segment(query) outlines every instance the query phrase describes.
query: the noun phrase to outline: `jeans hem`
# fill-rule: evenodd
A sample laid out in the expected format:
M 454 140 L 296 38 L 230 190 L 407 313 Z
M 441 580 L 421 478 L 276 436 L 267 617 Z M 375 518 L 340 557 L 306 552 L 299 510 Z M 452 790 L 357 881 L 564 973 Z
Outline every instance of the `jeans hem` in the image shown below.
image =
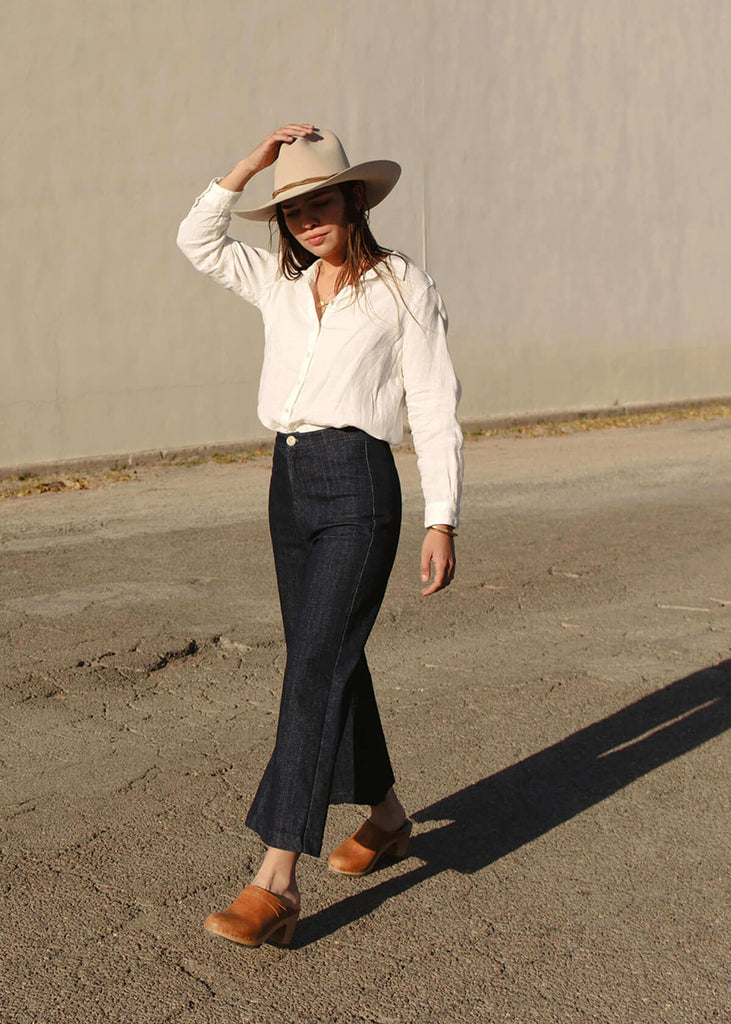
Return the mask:
M 278 832 L 270 832 L 265 828 L 260 829 L 254 824 L 247 821 L 245 825 L 259 836 L 266 846 L 297 853 L 304 854 L 318 858 L 322 849 L 322 840 L 317 844 L 303 839 L 299 836 L 295 837 L 289 834 Z

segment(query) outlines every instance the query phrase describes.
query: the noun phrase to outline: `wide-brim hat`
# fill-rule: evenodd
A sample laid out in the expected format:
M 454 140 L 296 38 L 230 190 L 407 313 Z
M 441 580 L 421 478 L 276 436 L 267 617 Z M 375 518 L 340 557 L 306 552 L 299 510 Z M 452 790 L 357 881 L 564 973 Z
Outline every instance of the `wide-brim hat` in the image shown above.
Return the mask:
M 317 129 L 307 136 L 296 138 L 294 142 L 282 144 L 275 166 L 274 185 L 271 202 L 255 209 L 236 211 L 236 216 L 255 221 L 267 221 L 272 217 L 278 204 L 305 194 L 342 182 L 358 180 L 364 183 L 368 207 L 372 208 L 383 200 L 394 187 L 401 173 L 400 164 L 389 160 L 368 161 L 351 166 L 340 141 L 334 133 L 326 129 Z

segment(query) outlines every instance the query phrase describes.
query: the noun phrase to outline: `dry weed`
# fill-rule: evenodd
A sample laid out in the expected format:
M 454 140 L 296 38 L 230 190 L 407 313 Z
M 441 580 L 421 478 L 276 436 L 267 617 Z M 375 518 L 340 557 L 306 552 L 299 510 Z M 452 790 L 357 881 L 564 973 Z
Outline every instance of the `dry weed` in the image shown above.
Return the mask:
M 95 489 L 110 484 L 140 480 L 141 471 L 157 471 L 171 466 L 192 467 L 212 462 L 220 464 L 241 463 L 270 454 L 266 448 L 168 458 L 136 468 L 116 465 L 83 475 L 58 474 L 43 476 L 28 474 L 0 479 L 0 499 L 52 492 Z M 509 426 L 499 426 L 471 431 L 466 435 L 467 440 L 498 436 L 524 438 L 556 436 L 591 430 L 614 429 L 655 425 L 681 420 L 694 420 L 707 421 L 719 418 L 731 419 L 731 405 L 718 404 L 625 414 L 598 416 L 586 415 L 563 420 L 547 421 Z M 411 439 L 407 438 L 402 448 L 412 450 Z

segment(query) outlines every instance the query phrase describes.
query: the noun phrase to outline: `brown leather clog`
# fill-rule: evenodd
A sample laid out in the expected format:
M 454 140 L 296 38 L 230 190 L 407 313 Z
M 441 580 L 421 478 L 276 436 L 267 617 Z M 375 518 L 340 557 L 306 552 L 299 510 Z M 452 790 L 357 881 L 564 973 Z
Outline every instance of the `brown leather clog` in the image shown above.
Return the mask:
M 289 945 L 292 940 L 299 913 L 273 893 L 254 885 L 250 885 L 245 887 L 235 901 L 223 912 L 209 914 L 204 923 L 204 927 L 207 931 L 246 946 L 257 947 L 268 941 L 280 945 Z
M 329 868 L 336 872 L 354 876 L 363 876 L 372 871 L 381 857 L 386 856 L 396 859 L 405 858 L 413 824 L 408 818 L 402 827 L 394 832 L 386 832 L 368 820 L 348 839 L 333 851 L 328 860 Z

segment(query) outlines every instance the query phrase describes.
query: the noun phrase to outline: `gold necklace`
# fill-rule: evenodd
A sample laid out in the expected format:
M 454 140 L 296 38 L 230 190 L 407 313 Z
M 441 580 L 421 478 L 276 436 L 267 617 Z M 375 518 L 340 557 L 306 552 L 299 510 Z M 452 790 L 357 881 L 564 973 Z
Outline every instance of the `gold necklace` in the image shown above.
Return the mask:
M 318 293 L 318 303 L 320 310 L 324 310 L 324 309 L 333 299 L 337 293 L 334 289 L 329 297 L 325 299 L 320 298 Z M 318 267 L 318 271 L 316 281 L 316 288 L 319 284 L 320 271 Z

